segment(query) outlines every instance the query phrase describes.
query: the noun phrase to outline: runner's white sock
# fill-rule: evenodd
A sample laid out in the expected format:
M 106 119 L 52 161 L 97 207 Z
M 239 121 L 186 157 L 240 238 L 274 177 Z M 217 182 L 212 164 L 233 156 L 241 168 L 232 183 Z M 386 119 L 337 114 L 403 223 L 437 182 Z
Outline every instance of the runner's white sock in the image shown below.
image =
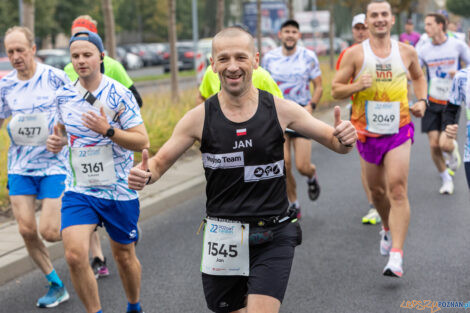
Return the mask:
M 441 179 L 444 181 L 452 181 L 452 178 L 448 172 L 447 169 L 445 170 L 441 173 L 440 174 Z
M 295 207 L 296 208 L 300 208 L 300 205 L 298 200 L 297 200 L 294 202 L 293 203 Z

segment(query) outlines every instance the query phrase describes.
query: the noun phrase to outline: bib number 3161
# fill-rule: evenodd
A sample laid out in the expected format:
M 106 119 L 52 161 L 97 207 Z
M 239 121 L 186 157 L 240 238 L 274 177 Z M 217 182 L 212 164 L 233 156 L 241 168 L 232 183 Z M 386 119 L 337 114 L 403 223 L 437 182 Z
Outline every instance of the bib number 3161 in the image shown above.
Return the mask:
M 71 148 L 71 163 L 73 170 L 76 185 L 81 186 L 96 186 L 111 185 L 116 181 L 116 177 L 113 158 L 112 147 L 110 146 L 100 146 L 77 148 Z
M 236 276 L 249 276 L 249 224 L 244 224 L 236 222 L 219 221 L 211 219 L 207 219 L 204 231 L 204 239 L 202 255 L 201 270 L 203 273 L 211 275 Z

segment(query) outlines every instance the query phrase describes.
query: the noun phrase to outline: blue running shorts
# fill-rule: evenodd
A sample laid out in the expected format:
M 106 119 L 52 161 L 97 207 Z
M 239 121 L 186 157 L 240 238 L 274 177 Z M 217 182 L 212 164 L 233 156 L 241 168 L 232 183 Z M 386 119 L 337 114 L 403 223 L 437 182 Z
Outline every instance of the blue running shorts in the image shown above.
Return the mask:
M 67 191 L 62 199 L 61 220 L 61 231 L 68 227 L 76 225 L 84 225 L 95 224 L 99 226 L 104 226 L 112 240 L 122 244 L 129 244 L 138 240 L 137 224 L 140 213 L 140 204 L 138 199 L 122 201 L 104 199 L 69 191 Z
M 7 186 L 10 196 L 25 195 L 37 195 L 37 199 L 41 199 L 48 198 L 55 199 L 60 197 L 64 191 L 65 187 L 64 182 L 67 176 L 62 174 L 43 176 L 33 176 L 13 174 L 8 174 L 8 179 Z

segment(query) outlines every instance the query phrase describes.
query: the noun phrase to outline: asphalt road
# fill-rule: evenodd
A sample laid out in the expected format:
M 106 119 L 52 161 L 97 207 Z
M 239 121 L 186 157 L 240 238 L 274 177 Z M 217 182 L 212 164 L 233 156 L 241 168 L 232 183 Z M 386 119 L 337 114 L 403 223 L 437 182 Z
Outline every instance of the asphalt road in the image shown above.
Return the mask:
M 402 302 L 416 300 L 449 301 L 470 301 L 470 252 L 468 240 L 468 227 L 470 220 L 469 192 L 462 168 L 457 172 L 455 182 L 456 190 L 453 196 L 439 195 L 440 179 L 431 161 L 426 137 L 418 132 L 412 151 L 409 187 L 409 194 L 411 205 L 411 222 L 405 249 L 404 277 L 400 279 L 385 277 L 380 274 L 388 259 L 379 255 L 379 226 L 362 226 L 361 217 L 367 212 L 367 203 L 360 183 L 357 151 L 345 156 L 336 154 L 318 146 L 314 148 L 312 158 L 317 166 L 322 192 L 317 202 L 313 203 L 308 200 L 303 179 L 297 175 L 300 200 L 304 210 L 304 217 L 301 223 L 303 230 L 303 244 L 297 248 L 290 280 L 281 312 L 321 312 L 374 313 L 417 312 L 416 308 L 401 308 Z M 195 233 L 204 214 L 204 198 L 202 195 L 141 223 L 144 236 L 137 249 L 143 267 L 141 299 L 146 313 L 163 312 L 193 313 L 198 312 L 208 312 L 205 305 L 199 270 L 202 236 Z M 40 311 L 34 307 L 37 298 L 46 292 L 45 281 L 40 272 L 36 270 L 0 287 L 0 312 L 26 313 Z M 104 312 L 125 312 L 126 302 L 115 265 L 110 261 L 111 276 L 98 280 Z M 84 312 L 80 302 L 73 290 L 63 258 L 54 264 L 71 292 L 71 300 L 50 312 Z M 465 133 L 461 129 L 459 141 L 463 147 Z M 461 310 L 441 308 L 440 312 L 452 312 Z M 104 245 L 105 254 L 110 256 L 109 244 Z M 423 312 L 437 312 L 437 308 L 425 308 Z

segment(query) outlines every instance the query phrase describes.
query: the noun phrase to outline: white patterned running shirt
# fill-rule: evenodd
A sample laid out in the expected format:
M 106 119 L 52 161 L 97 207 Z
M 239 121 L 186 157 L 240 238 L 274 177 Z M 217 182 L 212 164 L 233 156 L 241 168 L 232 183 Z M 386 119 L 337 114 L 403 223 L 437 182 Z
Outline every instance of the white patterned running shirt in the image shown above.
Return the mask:
M 307 105 L 311 99 L 310 86 L 310 81 L 320 76 L 321 72 L 318 59 L 315 53 L 301 46 L 297 46 L 294 54 L 286 57 L 282 52 L 282 47 L 279 47 L 267 53 L 263 58 L 262 63 L 262 67 L 268 71 L 276 82 L 283 93 L 285 99 L 291 100 L 303 106 Z
M 464 152 L 464 162 L 470 162 L 470 67 L 460 70 L 454 77 L 451 92 L 449 98 L 449 103 L 456 105 L 463 105 L 466 107 L 467 125 L 467 137 L 466 144 Z
M 91 130 L 83 125 L 82 114 L 92 111 L 100 115 L 99 109 L 89 104 L 79 93 L 75 86 L 69 84 L 60 89 L 57 94 L 58 116 L 59 123 L 65 126 L 68 138 L 69 154 L 73 158 L 71 151 L 77 148 L 95 147 L 100 149 L 107 146 L 111 148 L 114 165 L 115 181 L 109 184 L 85 186 L 77 183 L 77 171 L 82 169 L 69 167 L 67 183 L 67 190 L 103 199 L 122 201 L 136 199 L 137 195 L 136 191 L 129 189 L 127 179 L 134 160 L 134 153 L 118 145 L 108 138 Z M 113 128 L 126 130 L 135 127 L 143 123 L 138 105 L 131 91 L 118 82 L 102 74 L 102 80 L 97 90 L 92 93 L 104 106 L 117 113 L 121 112 L 118 119 L 112 120 L 108 115 L 108 121 Z M 92 170 L 92 168 L 85 168 L 84 171 Z
M 19 80 L 15 69 L 0 81 L 0 120 L 13 116 L 7 127 L 11 142 L 8 153 L 8 174 L 14 174 L 32 176 L 44 176 L 62 174 L 66 174 L 66 156 L 65 151 L 55 154 L 46 150 L 45 141 L 40 139 L 47 139 L 47 135 L 53 132 L 57 110 L 55 102 L 55 93 L 62 86 L 70 82 L 64 71 L 36 62 L 36 72 L 30 80 Z M 33 135 L 40 138 L 34 146 L 20 142 L 21 137 L 34 137 Z M 40 124 L 30 124 L 23 122 L 29 119 L 40 119 Z

